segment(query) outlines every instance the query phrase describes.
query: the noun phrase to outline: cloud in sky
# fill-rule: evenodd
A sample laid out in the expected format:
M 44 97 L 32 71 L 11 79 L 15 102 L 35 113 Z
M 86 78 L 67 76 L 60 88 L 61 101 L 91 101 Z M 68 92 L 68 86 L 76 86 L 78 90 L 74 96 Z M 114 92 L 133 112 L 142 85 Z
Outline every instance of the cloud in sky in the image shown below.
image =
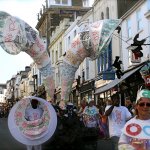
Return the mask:
M 35 27 L 37 23 L 37 15 L 42 7 L 42 4 L 45 4 L 45 0 L 0 0 L 0 11 L 4 11 L 14 16 L 18 17 L 26 22 L 35 29 Z M 13 75 L 17 74 L 18 70 L 19 71 L 25 70 L 25 66 L 29 66 L 33 61 L 31 57 L 27 54 L 23 52 L 21 52 L 17 55 L 11 55 L 6 52 L 0 47 L 0 83 L 6 83 L 6 81 L 11 79 Z

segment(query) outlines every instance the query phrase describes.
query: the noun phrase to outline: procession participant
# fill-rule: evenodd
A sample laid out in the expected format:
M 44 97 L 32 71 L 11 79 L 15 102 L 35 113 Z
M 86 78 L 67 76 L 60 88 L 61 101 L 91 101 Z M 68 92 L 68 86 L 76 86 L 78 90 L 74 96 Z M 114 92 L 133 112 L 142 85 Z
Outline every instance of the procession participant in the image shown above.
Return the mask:
M 87 106 L 84 108 L 83 113 L 83 121 L 86 127 L 90 128 L 95 127 L 95 128 L 98 127 L 99 123 L 99 112 L 98 108 L 94 105 L 94 100 L 90 100 Z
M 105 111 L 105 115 L 108 116 L 109 126 L 109 135 L 112 142 L 112 143 L 114 150 L 118 150 L 118 144 L 119 138 L 121 134 L 121 130 L 124 126 L 127 120 L 129 120 L 132 116 L 131 114 L 125 106 L 121 106 L 120 103 L 120 98 L 118 93 L 115 93 L 115 94 L 111 96 L 112 104 L 113 105 L 110 105 L 106 106 Z
M 137 93 L 137 97 L 135 109 L 136 109 L 136 116 L 130 120 L 125 124 L 125 126 L 122 131 L 122 134 L 119 141 L 119 150 L 150 150 L 150 90 L 146 89 L 142 89 Z
M 25 145 L 29 145 L 27 146 L 27 150 L 33 149 L 31 148 L 34 147 L 34 150 L 41 150 L 41 144 L 45 143 L 48 140 L 52 137 L 56 129 L 57 122 L 57 118 L 56 113 L 54 109 L 50 103 L 44 99 L 38 97 L 32 96 L 30 96 L 22 99 L 15 104 L 12 108 L 9 114 L 8 119 L 8 127 L 10 132 L 15 139 L 21 143 Z
M 43 110 L 40 106 L 39 108 L 39 103 L 37 99 L 31 99 L 31 107 L 25 109 L 25 119 L 28 121 L 32 121 L 37 120 L 41 118 L 43 114 Z M 40 145 L 25 145 L 27 146 L 27 150 L 32 150 L 33 147 L 34 149 L 35 150 L 41 150 L 42 148 L 42 146 Z

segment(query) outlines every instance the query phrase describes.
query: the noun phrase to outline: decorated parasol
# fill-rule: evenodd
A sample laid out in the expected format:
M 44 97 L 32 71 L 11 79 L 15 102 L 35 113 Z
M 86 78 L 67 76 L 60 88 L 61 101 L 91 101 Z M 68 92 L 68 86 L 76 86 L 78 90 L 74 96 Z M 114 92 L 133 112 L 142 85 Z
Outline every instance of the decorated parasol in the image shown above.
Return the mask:
M 25 144 L 26 145 L 39 145 L 45 142 L 50 139 L 53 135 L 56 129 L 57 122 L 57 118 L 56 113 L 54 109 L 49 102 L 48 102 L 44 99 L 38 97 L 30 96 L 32 97 L 28 97 L 24 98 L 15 104 L 12 108 L 9 114 L 8 119 L 8 125 L 10 132 L 15 139 L 21 143 Z M 43 113 L 41 118 L 33 121 L 29 121 L 25 119 L 25 110 L 31 106 L 30 100 L 34 99 L 38 100 L 40 109 L 43 109 Z

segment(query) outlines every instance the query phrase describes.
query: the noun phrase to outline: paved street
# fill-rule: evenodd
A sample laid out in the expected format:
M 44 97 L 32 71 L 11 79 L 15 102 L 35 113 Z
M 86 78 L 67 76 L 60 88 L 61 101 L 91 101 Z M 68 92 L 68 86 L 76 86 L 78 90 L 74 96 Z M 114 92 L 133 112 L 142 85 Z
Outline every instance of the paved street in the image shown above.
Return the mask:
M 7 120 L 7 118 L 0 118 L 0 150 L 26 150 L 26 146 L 20 143 L 13 138 L 8 129 Z M 96 148 L 91 147 L 91 144 L 87 143 L 86 146 L 85 150 L 111 150 L 112 148 L 111 149 L 111 144 L 109 140 L 98 140 L 97 144 L 97 148 L 95 147 Z M 51 147 L 50 142 L 45 142 L 47 143 L 44 143 L 42 147 L 43 147 L 43 150 L 52 150 Z M 64 147 L 63 149 L 65 149 Z
M 22 144 L 15 140 L 11 135 L 8 128 L 7 122 L 7 118 L 0 118 L 0 150 L 26 150 L 26 147 Z

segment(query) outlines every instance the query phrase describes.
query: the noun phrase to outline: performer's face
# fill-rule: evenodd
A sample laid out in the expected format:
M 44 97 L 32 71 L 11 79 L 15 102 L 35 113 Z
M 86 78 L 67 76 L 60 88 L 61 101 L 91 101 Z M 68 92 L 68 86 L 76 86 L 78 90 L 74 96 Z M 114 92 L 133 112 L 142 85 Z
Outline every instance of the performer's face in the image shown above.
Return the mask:
M 36 109 L 38 104 L 38 100 L 34 99 L 33 98 L 31 102 L 32 108 Z
M 139 119 L 144 119 L 144 120 L 146 119 L 150 119 L 150 98 L 146 98 L 142 97 L 142 99 L 141 97 L 136 106 L 137 112 L 138 110 Z

